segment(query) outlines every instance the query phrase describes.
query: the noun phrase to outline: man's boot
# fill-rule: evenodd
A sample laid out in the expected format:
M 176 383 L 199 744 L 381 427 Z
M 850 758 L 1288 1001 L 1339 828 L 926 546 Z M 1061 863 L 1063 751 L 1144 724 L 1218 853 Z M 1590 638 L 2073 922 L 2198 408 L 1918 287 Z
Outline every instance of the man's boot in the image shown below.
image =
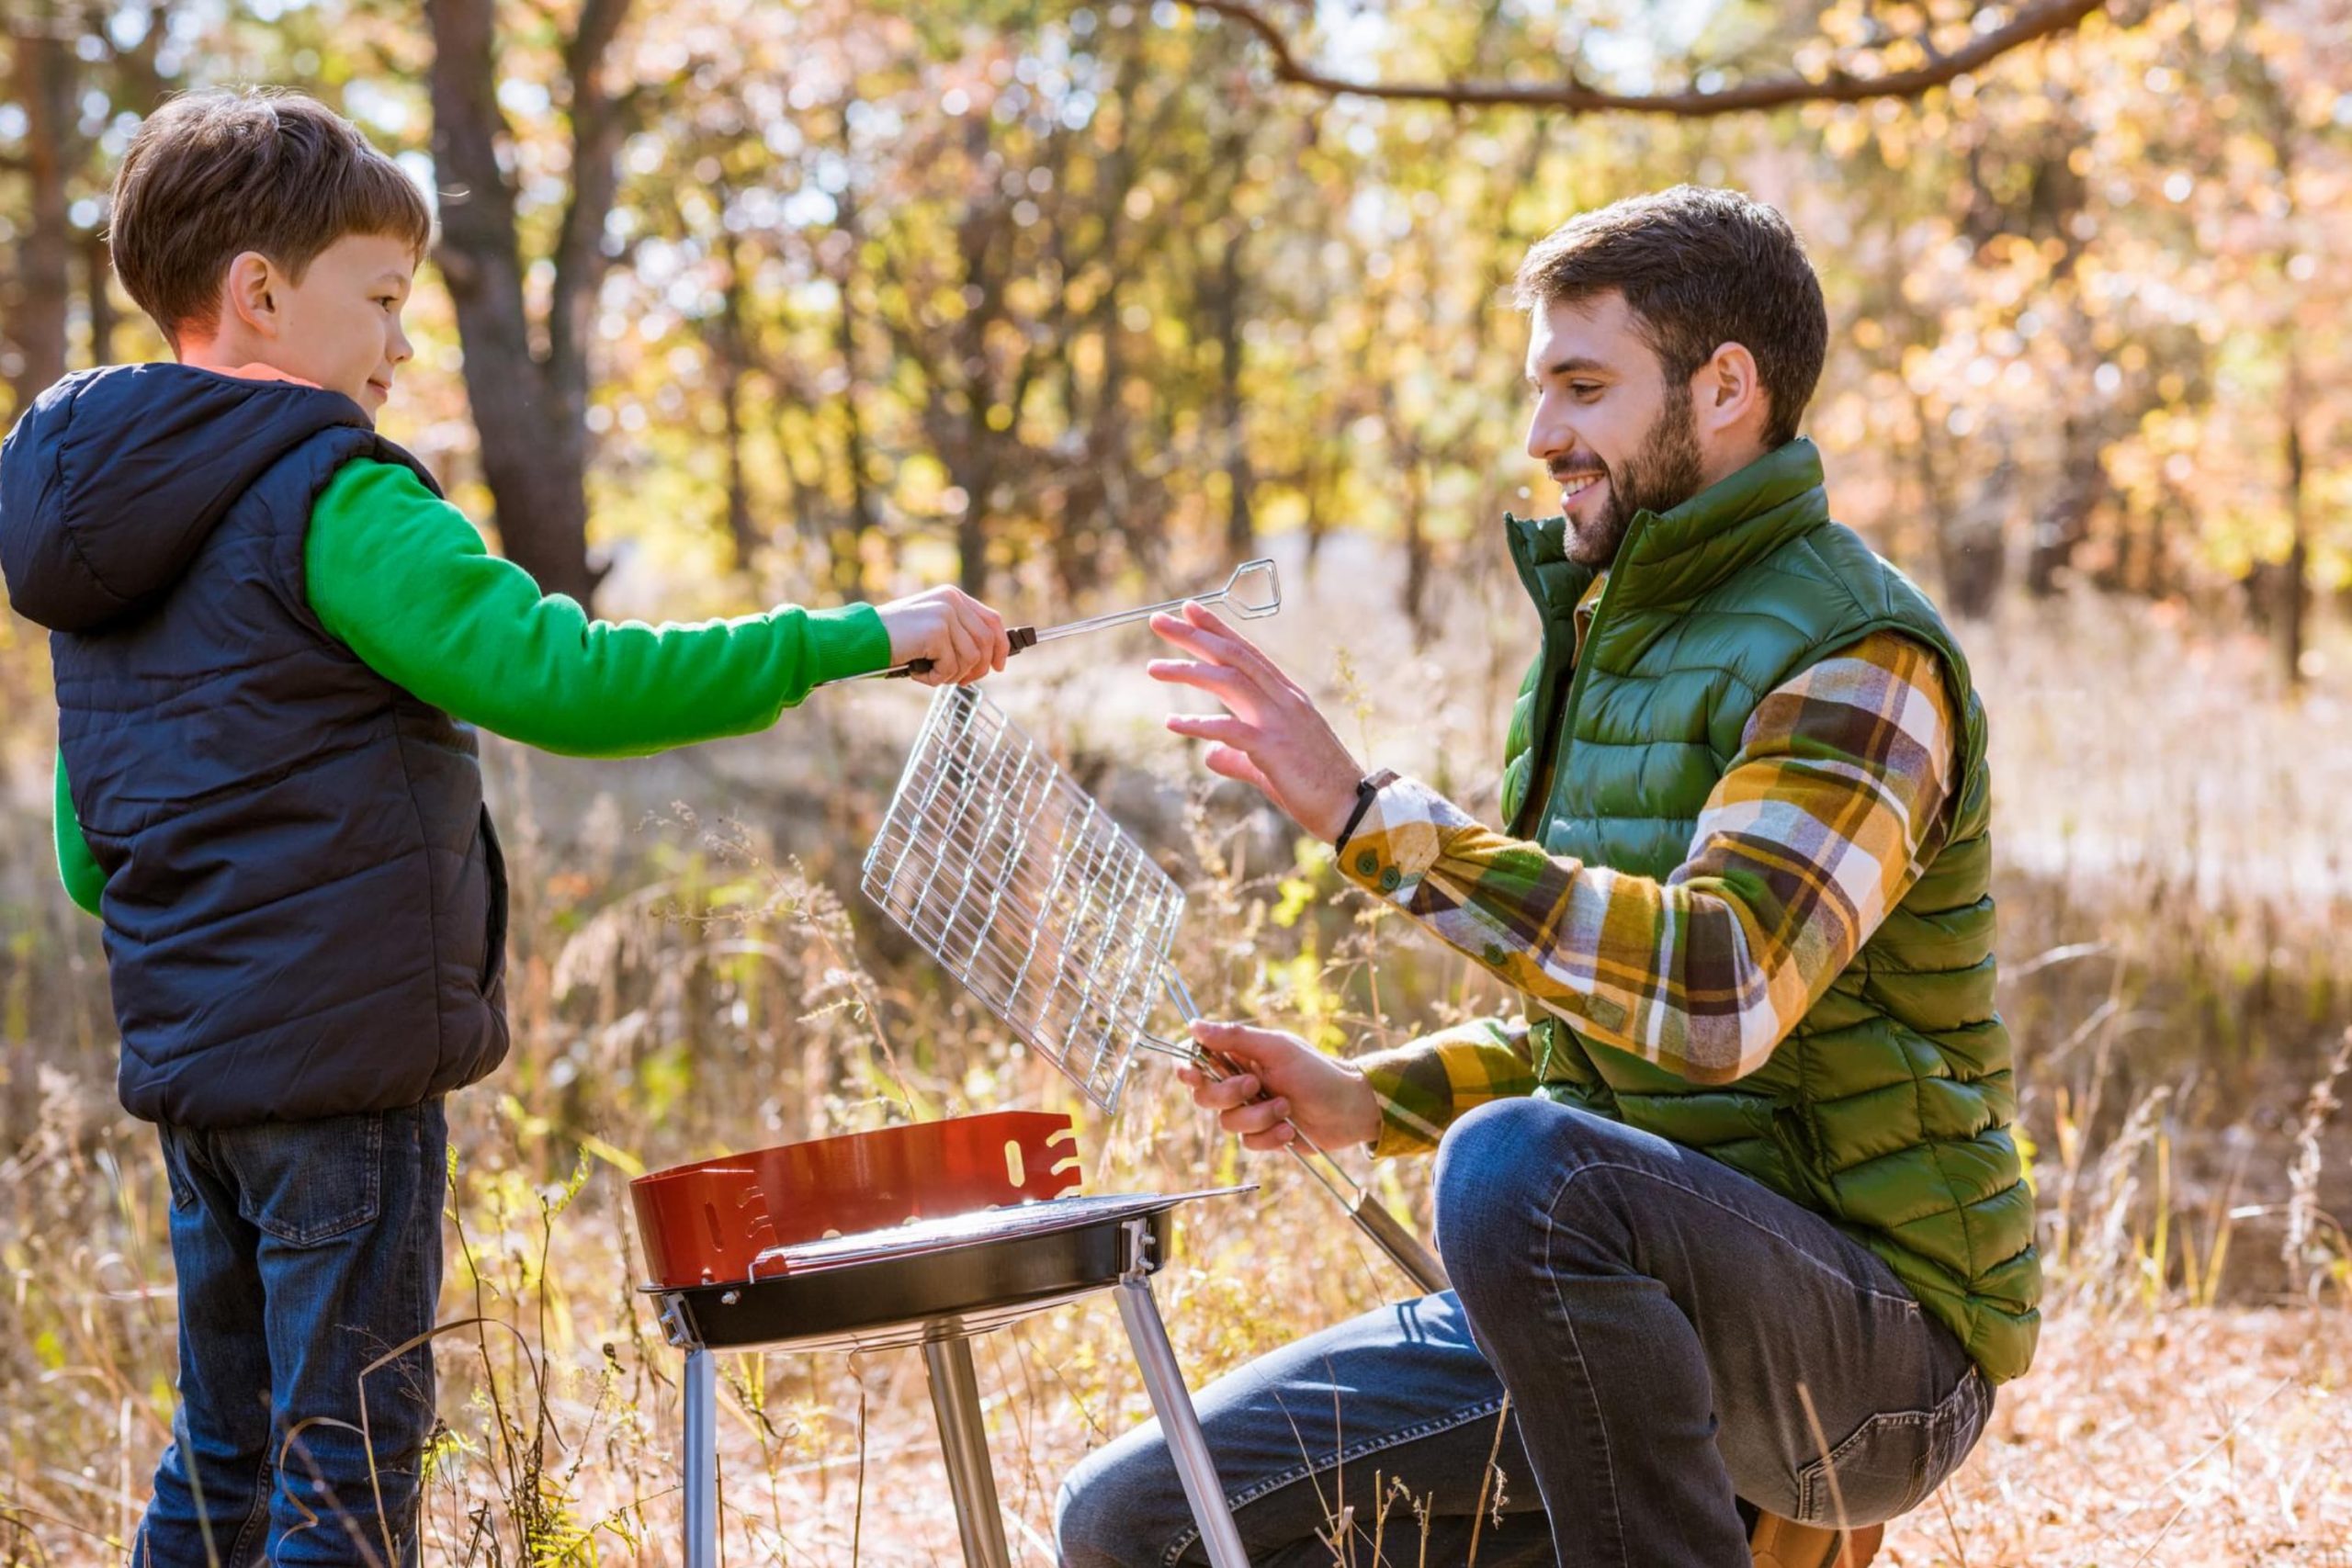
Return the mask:
M 1760 1512 L 1749 1540 L 1754 1568 L 1866 1568 L 1876 1553 L 1885 1533 L 1883 1524 L 1872 1524 L 1852 1530 L 1849 1537 L 1832 1528 L 1804 1524 Z

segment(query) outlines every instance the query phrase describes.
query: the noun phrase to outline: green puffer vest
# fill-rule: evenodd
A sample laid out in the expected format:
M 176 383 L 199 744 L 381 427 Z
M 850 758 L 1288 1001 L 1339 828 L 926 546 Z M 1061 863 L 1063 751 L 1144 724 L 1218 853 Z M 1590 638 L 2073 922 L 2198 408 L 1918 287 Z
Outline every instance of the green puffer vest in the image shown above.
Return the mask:
M 1899 630 L 1938 651 L 1963 721 L 1949 840 L 1912 889 L 1762 1068 L 1731 1085 L 1698 1086 L 1620 1050 L 1590 1043 L 1555 1018 L 1532 1011 L 1539 1093 L 1698 1148 L 1836 1223 L 1888 1263 L 1927 1311 L 1949 1326 L 1995 1382 L 2024 1372 L 2038 1337 L 2040 1283 L 2032 1201 L 2009 1129 L 2015 1107 L 2009 1038 L 1996 1011 L 1985 724 L 1964 657 L 1937 613 L 1909 580 L 1828 516 L 1818 451 L 1802 439 L 1771 453 L 1668 513 L 1636 516 L 1592 616 L 1581 659 L 1575 657 L 1574 609 L 1594 575 L 1563 555 L 1563 520 L 1507 521 L 1515 564 L 1544 618 L 1543 649 L 1524 682 L 1510 726 L 1502 804 L 1512 831 L 1556 853 L 1662 880 L 1688 857 L 1698 815 L 1764 694 L 1829 654 L 1879 630 Z

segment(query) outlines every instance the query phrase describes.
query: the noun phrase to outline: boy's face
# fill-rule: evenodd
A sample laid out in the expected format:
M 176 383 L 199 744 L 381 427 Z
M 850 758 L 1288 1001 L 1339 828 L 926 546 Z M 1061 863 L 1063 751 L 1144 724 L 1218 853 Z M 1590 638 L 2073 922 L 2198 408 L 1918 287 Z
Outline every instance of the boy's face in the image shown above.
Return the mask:
M 259 253 L 244 253 L 232 262 L 229 276 L 229 311 L 258 338 L 260 354 L 273 367 L 354 398 L 372 419 L 388 400 L 395 370 L 413 355 L 400 321 L 413 285 L 416 258 L 405 241 L 383 235 L 350 234 L 334 241 L 313 259 L 298 282 Z

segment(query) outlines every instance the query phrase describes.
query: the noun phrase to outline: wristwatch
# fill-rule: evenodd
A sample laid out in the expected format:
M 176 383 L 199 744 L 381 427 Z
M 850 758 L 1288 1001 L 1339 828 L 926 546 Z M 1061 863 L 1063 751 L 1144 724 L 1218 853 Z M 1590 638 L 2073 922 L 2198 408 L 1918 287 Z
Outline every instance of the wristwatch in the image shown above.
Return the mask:
M 1360 779 L 1356 784 L 1356 805 L 1334 842 L 1334 854 L 1340 852 L 1359 826 L 1377 794 L 1398 776 L 1394 771 L 1383 769 Z

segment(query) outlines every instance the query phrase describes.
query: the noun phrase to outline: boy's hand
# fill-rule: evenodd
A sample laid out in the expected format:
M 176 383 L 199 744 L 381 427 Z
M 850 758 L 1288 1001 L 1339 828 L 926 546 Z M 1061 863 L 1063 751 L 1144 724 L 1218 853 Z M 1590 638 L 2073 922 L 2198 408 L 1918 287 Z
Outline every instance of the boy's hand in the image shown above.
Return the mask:
M 1359 1069 L 1323 1055 L 1295 1034 L 1239 1024 L 1197 1021 L 1191 1027 L 1196 1043 L 1232 1061 L 1241 1071 L 1217 1083 L 1193 1066 L 1179 1070 L 1198 1106 L 1219 1112 L 1219 1124 L 1254 1150 L 1278 1150 L 1291 1144 L 1301 1131 L 1325 1149 L 1372 1142 L 1381 1131 L 1379 1101 Z
M 917 660 L 930 660 L 932 668 L 911 678 L 923 685 L 968 684 L 995 671 L 1002 671 L 1011 649 L 1001 615 L 954 586 L 942 586 L 881 604 L 878 613 L 889 637 L 891 665 L 898 666 Z

